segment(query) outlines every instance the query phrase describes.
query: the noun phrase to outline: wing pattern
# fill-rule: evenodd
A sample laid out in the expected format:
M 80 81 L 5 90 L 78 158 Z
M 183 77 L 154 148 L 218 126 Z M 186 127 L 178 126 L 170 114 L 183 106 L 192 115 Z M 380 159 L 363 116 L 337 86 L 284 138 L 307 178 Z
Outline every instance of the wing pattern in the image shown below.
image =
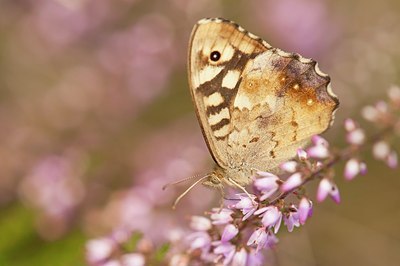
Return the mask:
M 337 98 L 330 89 L 330 78 L 319 70 L 316 62 L 310 59 L 306 59 L 297 54 L 287 53 L 272 47 L 266 42 L 232 22 L 221 19 L 205 19 L 198 22 L 192 32 L 189 48 L 189 62 L 188 67 L 190 87 L 198 118 L 209 149 L 218 166 L 224 169 L 255 169 L 267 171 L 275 167 L 281 162 L 294 156 L 298 147 L 304 146 L 312 135 L 321 133 L 326 130 L 333 121 L 334 113 L 339 103 Z M 243 180 L 237 180 L 241 183 L 247 183 Z

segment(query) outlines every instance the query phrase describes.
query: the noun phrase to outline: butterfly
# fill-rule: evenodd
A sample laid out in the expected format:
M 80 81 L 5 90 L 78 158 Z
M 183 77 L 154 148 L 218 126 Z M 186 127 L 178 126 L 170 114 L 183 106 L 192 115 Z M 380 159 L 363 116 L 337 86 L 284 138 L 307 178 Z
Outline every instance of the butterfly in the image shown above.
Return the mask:
M 297 149 L 306 145 L 312 135 L 322 133 L 333 123 L 335 111 L 340 103 L 332 91 L 330 85 L 330 77 L 320 71 L 315 60 L 304 58 L 298 54 L 285 52 L 270 45 L 265 41 L 244 29 L 234 22 L 219 18 L 207 18 L 199 21 L 193 28 L 189 44 L 188 63 L 188 71 L 190 90 L 201 129 L 209 150 L 216 164 L 213 171 L 201 179 L 205 185 L 221 187 L 225 184 L 244 189 L 256 171 L 268 171 L 275 168 L 281 163 L 295 156 Z

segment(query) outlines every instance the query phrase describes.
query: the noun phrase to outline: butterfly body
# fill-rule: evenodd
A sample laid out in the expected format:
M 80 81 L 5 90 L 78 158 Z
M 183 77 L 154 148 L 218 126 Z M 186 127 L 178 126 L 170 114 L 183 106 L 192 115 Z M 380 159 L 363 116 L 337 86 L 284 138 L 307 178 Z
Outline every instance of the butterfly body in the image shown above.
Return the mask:
M 189 62 L 188 67 L 190 88 L 198 119 L 208 147 L 217 165 L 205 184 L 219 186 L 223 184 L 244 186 L 250 182 L 250 178 L 257 170 L 266 171 L 276 168 L 280 163 L 294 156 L 298 148 L 306 145 L 311 136 L 325 131 L 333 121 L 333 115 L 338 105 L 338 100 L 330 89 L 330 78 L 320 71 L 315 61 L 304 58 L 297 54 L 287 53 L 272 47 L 266 42 L 232 22 L 222 19 L 205 19 L 198 22 L 193 29 L 189 49 Z

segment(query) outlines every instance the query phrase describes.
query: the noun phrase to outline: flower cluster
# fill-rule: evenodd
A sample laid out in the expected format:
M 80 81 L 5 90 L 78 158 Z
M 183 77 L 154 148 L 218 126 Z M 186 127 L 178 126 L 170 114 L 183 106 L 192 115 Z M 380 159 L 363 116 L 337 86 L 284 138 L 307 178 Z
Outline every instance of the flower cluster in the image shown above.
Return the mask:
M 139 235 L 134 234 L 127 230 L 120 229 L 115 231 L 108 236 L 103 237 L 90 240 L 86 243 L 86 258 L 89 265 L 104 266 L 144 266 L 149 259 L 145 255 L 151 253 L 152 246 L 150 242 L 145 239 L 139 239 Z
M 189 254 L 200 254 L 199 258 L 206 262 L 220 263 L 224 265 L 262 265 L 263 258 L 260 250 L 273 248 L 278 241 L 276 234 L 280 231 L 282 221 L 290 233 L 294 228 L 304 224 L 313 212 L 313 204 L 304 185 L 313 180 L 318 180 L 319 184 L 316 194 L 316 200 L 322 203 L 328 196 L 336 203 L 340 203 L 340 192 L 334 180 L 334 166 L 341 161 L 345 161 L 344 176 L 346 180 L 353 180 L 358 174 L 365 175 L 368 167 L 362 158 L 365 149 L 372 146 L 372 153 L 375 158 L 383 161 L 391 168 L 397 167 L 397 154 L 387 140 L 388 133 L 400 128 L 400 120 L 393 114 L 400 109 L 400 88 L 392 87 L 389 91 L 389 103 L 379 102 L 373 107 L 367 107 L 362 111 L 365 118 L 381 127 L 382 131 L 373 136 L 368 137 L 360 125 L 351 119 L 346 119 L 344 125 L 348 147 L 341 150 L 332 149 L 328 141 L 320 136 L 313 136 L 311 146 L 307 149 L 298 149 L 296 160 L 287 161 L 280 165 L 281 171 L 279 175 L 267 172 L 258 171 L 253 178 L 253 194 L 236 194 L 236 203 L 230 204 L 221 209 L 214 209 L 210 214 L 210 218 L 196 216 L 192 217 L 191 227 L 195 232 L 189 235 L 188 240 L 190 244 Z
M 199 259 L 208 263 L 222 263 L 222 265 L 263 265 L 263 256 L 260 250 L 273 248 L 278 242 L 276 235 L 280 229 L 282 221 L 290 233 L 294 228 L 304 224 L 312 214 L 313 203 L 303 192 L 297 191 L 306 179 L 306 170 L 317 169 L 321 165 L 319 161 L 309 159 L 309 155 L 305 150 L 299 149 L 298 154 L 298 159 L 281 164 L 281 168 L 284 172 L 281 177 L 272 173 L 259 171 L 253 178 L 253 186 L 254 194 L 248 194 L 242 193 L 236 195 L 235 204 L 229 204 L 224 208 L 215 208 L 210 212 L 208 217 L 193 216 L 191 220 L 191 228 L 195 231 L 187 237 L 190 257 L 194 260 Z M 315 137 L 316 146 L 311 149 L 320 149 L 320 145 L 326 145 L 326 141 L 319 137 Z M 285 197 L 292 192 L 297 198 L 298 203 L 286 202 Z M 337 194 L 332 192 L 332 198 L 336 200 L 338 196 L 338 189 Z M 325 193 L 323 187 L 320 193 Z
M 397 153 L 390 143 L 390 136 L 399 132 L 400 126 L 400 121 L 395 114 L 400 108 L 400 88 L 394 87 L 389 90 L 389 103 L 379 102 L 373 107 L 366 107 L 363 112 L 363 116 L 369 121 L 377 125 L 380 130 L 374 135 L 368 136 L 360 124 L 351 119 L 345 119 L 344 126 L 348 145 L 342 149 L 334 149 L 327 140 L 319 136 L 312 136 L 312 145 L 306 149 L 298 149 L 296 158 L 281 164 L 279 173 L 274 173 L 259 171 L 255 172 L 252 181 L 251 193 L 244 193 L 234 194 L 223 207 L 213 209 L 204 216 L 191 216 L 190 221 L 191 232 L 182 238 L 179 249 L 176 245 L 165 252 L 164 261 L 170 265 L 264 265 L 267 259 L 262 251 L 274 248 L 278 241 L 277 235 L 284 226 L 290 232 L 304 224 L 313 214 L 313 203 L 305 185 L 311 181 L 317 181 L 316 201 L 321 202 L 330 197 L 334 202 L 339 204 L 341 200 L 339 190 L 334 180 L 335 173 L 334 169 L 337 163 L 346 162 L 343 175 L 346 180 L 353 180 L 356 176 L 366 174 L 367 166 L 363 158 L 366 149 L 371 149 L 373 156 L 377 159 L 385 162 L 391 168 L 397 167 Z M 112 248 L 103 249 L 101 259 L 110 257 Z M 111 243 L 102 239 L 102 242 L 93 242 L 87 246 L 89 251 L 93 243 Z M 88 260 L 93 262 L 93 255 L 88 255 Z M 118 261 L 123 261 L 126 255 L 121 255 Z M 134 253 L 134 258 L 138 259 L 140 254 Z

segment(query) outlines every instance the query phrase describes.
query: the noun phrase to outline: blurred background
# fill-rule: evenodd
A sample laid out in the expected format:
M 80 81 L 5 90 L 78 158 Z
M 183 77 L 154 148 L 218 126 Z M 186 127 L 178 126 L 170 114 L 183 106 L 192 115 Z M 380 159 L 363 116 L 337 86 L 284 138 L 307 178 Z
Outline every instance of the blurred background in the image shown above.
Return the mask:
M 367 1 L 289 0 L 220 1 L 206 0 L 0 0 L 0 265 L 85 265 L 84 245 L 88 239 L 104 235 L 116 228 L 123 226 L 142 232 L 154 244 L 174 239 L 187 224 L 189 214 L 200 214 L 218 204 L 219 193 L 197 186 L 175 211 L 171 211 L 171 203 L 188 184 L 162 191 L 161 187 L 166 183 L 211 170 L 212 162 L 198 126 L 188 88 L 186 65 L 187 44 L 192 26 L 201 18 L 218 16 L 233 20 L 276 47 L 317 59 L 322 70 L 331 76 L 334 90 L 341 101 L 335 124 L 325 135 L 332 145 L 345 146 L 342 126 L 344 117 L 360 118 L 360 107 L 385 97 L 385 90 L 392 84 L 400 84 L 400 2 L 396 0 Z M 368 160 L 369 174 L 349 183 L 343 181 L 341 165 L 337 169 L 337 182 L 341 190 L 342 204 L 336 205 L 328 201 L 315 206 L 314 217 L 303 227 L 290 234 L 282 232 L 278 235 L 281 241 L 277 249 L 270 253 L 270 264 L 278 265 L 399 265 L 400 257 L 400 171 L 390 171 L 381 163 Z M 314 183 L 309 191 L 316 191 Z

